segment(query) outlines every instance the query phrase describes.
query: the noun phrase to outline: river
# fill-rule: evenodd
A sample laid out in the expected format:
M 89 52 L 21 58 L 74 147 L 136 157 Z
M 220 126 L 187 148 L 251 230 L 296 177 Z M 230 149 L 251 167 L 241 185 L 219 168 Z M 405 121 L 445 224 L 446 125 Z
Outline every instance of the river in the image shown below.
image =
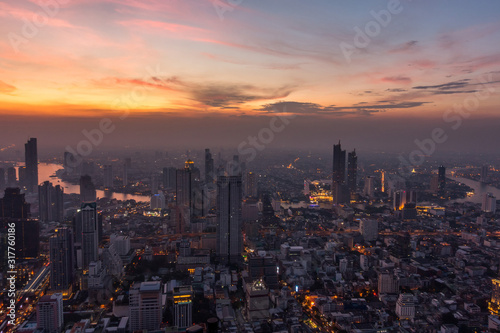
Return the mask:
M 485 193 L 490 193 L 498 199 L 500 199 L 500 189 L 491 186 L 477 181 L 461 177 L 453 176 L 447 173 L 447 178 L 464 184 L 470 187 L 474 190 L 474 195 L 467 198 L 454 200 L 454 202 L 465 202 L 467 201 L 477 203 L 482 203 L 482 198 Z
M 57 177 L 50 177 L 55 175 L 56 171 L 61 169 L 64 167 L 60 164 L 46 163 L 39 163 L 38 167 L 38 171 L 39 183 L 46 181 L 50 181 L 54 185 L 60 185 L 64 187 L 64 193 L 69 194 L 80 194 L 80 186 L 66 182 Z M 98 198 L 109 198 L 123 201 L 132 199 L 141 202 L 150 202 L 150 197 L 148 196 L 120 193 L 109 191 L 96 190 L 96 194 Z M 20 164 L 24 166 L 24 163 Z

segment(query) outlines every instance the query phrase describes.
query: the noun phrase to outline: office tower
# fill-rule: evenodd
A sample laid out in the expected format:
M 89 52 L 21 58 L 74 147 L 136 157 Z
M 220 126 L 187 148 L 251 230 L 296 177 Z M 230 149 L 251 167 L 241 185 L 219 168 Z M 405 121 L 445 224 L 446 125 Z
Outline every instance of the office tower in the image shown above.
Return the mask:
M 400 294 L 396 304 L 396 314 L 399 318 L 399 320 L 404 320 L 413 319 L 415 316 L 415 303 L 414 298 L 412 294 Z
M 43 184 L 38 186 L 39 198 L 39 220 L 42 222 L 50 222 L 54 221 L 59 222 L 64 222 L 64 202 L 63 198 L 64 194 L 64 189 L 59 185 L 53 186 L 49 181 L 45 181 Z
M 176 202 L 177 206 L 183 207 L 187 207 L 192 208 L 192 196 L 194 184 L 194 176 L 191 165 L 187 163 L 185 169 L 178 169 L 176 172 Z
M 153 210 L 160 210 L 165 209 L 165 197 L 163 193 L 164 192 L 159 191 L 161 192 L 155 194 L 151 196 L 150 203 L 150 208 Z
M 382 294 L 394 294 L 399 292 L 399 282 L 392 272 L 385 271 L 383 272 L 379 272 L 378 277 L 378 291 L 379 295 Z
M 363 192 L 364 196 L 366 196 L 370 198 L 373 198 L 374 196 L 374 191 L 375 187 L 374 182 L 375 182 L 375 178 L 371 176 L 366 176 L 368 177 L 365 177 L 364 189 Z
M 192 326 L 192 307 L 193 291 L 191 286 L 182 286 L 178 287 L 173 287 L 173 293 L 174 315 L 173 313 L 174 324 L 179 330 L 183 330 L 191 326 Z
M 378 237 L 378 222 L 377 220 L 365 219 L 361 219 L 359 228 L 361 234 L 366 242 L 368 242 L 375 241 Z
M 430 185 L 430 191 L 433 193 L 438 194 L 439 190 L 439 176 L 438 174 L 434 174 L 431 176 Z
M 52 295 L 45 295 L 40 298 L 38 302 L 36 307 L 37 311 L 37 329 L 43 329 L 47 333 L 60 333 L 62 330 L 64 322 L 63 319 L 63 297 L 61 293 L 57 293 Z
M 125 158 L 125 162 L 124 163 L 127 168 L 130 169 L 132 168 L 132 159 L 130 157 L 126 157 L 128 158 Z
M 111 275 L 119 279 L 123 276 L 123 261 L 120 256 L 120 255 L 116 249 L 115 245 L 110 243 L 103 248 L 102 256 L 103 264 L 106 270 L 107 274 Z
M 103 184 L 105 188 L 109 188 L 108 189 L 113 187 L 113 174 L 112 165 L 104 165 L 103 168 Z
M 242 246 L 242 213 L 241 209 L 242 191 L 241 176 L 222 176 L 218 178 L 217 185 L 217 254 L 221 262 L 238 263 L 241 256 Z
M 480 180 L 480 182 L 486 183 L 488 181 L 489 165 L 483 165 L 481 169 Z
M 7 187 L 15 187 L 16 185 L 17 180 L 16 169 L 13 167 L 9 167 L 7 170 Z
M 0 190 L 3 190 L 6 186 L 6 178 L 5 169 L 1 168 L 0 169 Z
M 27 189 L 28 184 L 26 168 L 25 166 L 20 166 L 18 169 L 18 184 L 21 189 Z
M 248 172 L 247 174 L 246 172 L 245 191 L 245 196 L 248 197 L 252 197 L 256 198 L 257 196 L 257 178 L 256 174 L 252 172 Z
M 111 235 L 110 236 L 110 244 L 114 245 L 115 248 L 117 252 L 120 256 L 123 256 L 128 254 L 130 250 L 130 238 L 127 236 L 113 234 Z
M 416 204 L 417 202 L 416 192 L 412 190 L 402 190 L 394 192 L 393 197 L 393 208 L 395 211 L 400 210 L 402 210 L 406 205 L 411 204 Z
M 346 151 L 341 149 L 341 148 L 340 140 L 338 144 L 333 146 L 333 167 L 332 182 L 340 184 L 344 184 L 345 180 L 346 157 Z
M 159 330 L 162 320 L 162 309 L 161 286 L 160 280 L 149 282 L 135 283 L 130 290 L 129 305 L 130 331 L 143 330 Z
M 151 175 L 150 188 L 151 194 L 155 194 L 158 193 L 160 179 L 158 174 L 154 173 L 152 174 Z
M 77 223 L 78 227 L 77 230 L 82 233 L 75 237 L 75 242 L 80 241 L 81 243 L 81 251 L 82 269 L 87 269 L 91 261 L 98 261 L 98 249 L 99 239 L 97 206 L 95 202 L 91 203 L 83 203 L 77 217 Z
M 205 149 L 205 184 L 209 184 L 213 183 L 216 178 L 215 176 L 214 163 L 214 159 L 212 158 L 212 154 L 210 153 L 210 149 Z
M 50 285 L 52 290 L 67 290 L 73 283 L 74 264 L 73 249 L 73 234 L 71 228 L 58 228 L 55 235 L 49 239 L 51 272 L 50 275 Z
M 492 193 L 484 193 L 482 199 L 482 210 L 483 212 L 494 213 L 496 212 L 496 197 L 493 196 Z
M 87 175 L 82 175 L 80 179 L 80 200 L 83 202 L 92 202 L 96 201 L 96 190 L 91 178 L 91 176 Z
M 26 177 L 26 185 L 28 192 L 34 193 L 37 189 L 38 183 L 38 166 L 37 143 L 37 138 L 30 138 L 25 145 L 25 155 Z
M 500 280 L 498 279 L 492 279 L 492 286 L 491 299 L 489 303 L 488 304 L 488 308 L 491 314 L 498 315 L 500 315 Z
M 341 145 L 339 140 L 339 144 L 333 146 L 333 161 L 332 184 L 332 189 L 333 203 L 338 204 L 347 201 L 347 195 L 348 189 L 345 183 L 346 159 L 346 151 L 341 149 Z
M 356 192 L 357 184 L 357 157 L 356 152 L 354 149 L 352 152 L 348 153 L 347 175 L 347 183 L 351 197 Z
M 381 192 L 384 193 L 386 192 L 386 171 L 382 171 L 381 174 Z
M 8 218 L 25 219 L 30 217 L 30 204 L 26 202 L 24 192 L 22 195 L 19 188 L 9 188 L 11 187 L 5 189 L 3 198 L 0 198 L 0 218 Z
M 440 195 L 444 195 L 444 193 L 446 185 L 446 169 L 444 166 L 440 166 L 438 169 L 438 191 Z
M 250 321 L 263 320 L 267 320 L 269 317 L 270 302 L 269 297 L 269 290 L 265 284 L 261 279 L 256 281 L 245 284 L 246 300 L 246 311 L 247 317 Z
M 162 173 L 163 179 L 163 187 L 166 189 L 175 189 L 176 187 L 176 173 L 177 169 L 173 167 L 167 167 L 163 168 L 163 175 Z
M 248 265 L 249 281 L 263 280 L 267 286 L 271 289 L 277 289 L 279 286 L 279 282 L 277 270 L 277 263 L 273 256 L 269 255 L 262 251 L 250 253 L 248 257 Z

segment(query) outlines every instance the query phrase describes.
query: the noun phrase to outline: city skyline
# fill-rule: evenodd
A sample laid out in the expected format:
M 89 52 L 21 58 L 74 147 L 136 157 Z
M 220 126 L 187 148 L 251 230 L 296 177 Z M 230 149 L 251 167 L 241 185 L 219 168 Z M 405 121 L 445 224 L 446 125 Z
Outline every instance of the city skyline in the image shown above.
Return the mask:
M 134 146 L 140 147 L 155 146 L 159 140 L 180 141 L 187 146 L 199 145 L 199 139 L 212 146 L 228 145 L 227 141 L 238 143 L 259 132 L 276 115 L 296 116 L 270 145 L 305 147 L 343 139 L 349 140 L 361 150 L 374 148 L 368 143 L 375 140 L 393 150 L 411 150 L 415 140 L 429 136 L 434 128 L 443 128 L 450 138 L 439 149 L 452 150 L 462 146 L 469 151 L 482 142 L 473 134 L 480 129 L 487 139 L 498 140 L 496 129 L 500 123 L 497 112 L 500 54 L 497 44 L 500 26 L 495 15 L 500 9 L 498 3 L 483 1 L 479 4 L 440 2 L 378 1 L 363 5 L 339 4 L 323 1 L 313 3 L 236 1 L 221 7 L 214 1 L 145 1 L 54 1 L 46 8 L 29 1 L 6 1 L 1 4 L 3 20 L 0 24 L 2 77 L 0 83 L 1 151 L 14 144 L 16 148 L 30 135 L 39 138 L 41 147 L 60 147 L 62 140 L 73 147 L 86 137 L 81 132 L 98 128 L 101 119 L 111 119 L 113 128 L 96 148 Z M 481 149 L 487 152 L 494 146 L 482 143 Z

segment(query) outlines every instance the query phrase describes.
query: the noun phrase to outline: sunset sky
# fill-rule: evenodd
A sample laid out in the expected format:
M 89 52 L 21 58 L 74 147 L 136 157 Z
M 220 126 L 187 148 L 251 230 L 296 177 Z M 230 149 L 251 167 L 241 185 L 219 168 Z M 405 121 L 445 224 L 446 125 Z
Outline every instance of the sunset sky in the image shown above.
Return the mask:
M 161 132 L 161 122 L 169 123 L 173 131 L 189 125 L 189 133 L 211 125 L 214 131 L 198 132 L 211 137 L 232 125 L 231 133 L 214 141 L 216 145 L 231 138 L 239 140 L 253 133 L 274 114 L 297 114 L 299 120 L 308 117 L 297 130 L 309 132 L 313 138 L 315 121 L 321 130 L 328 131 L 328 124 L 358 131 L 370 123 L 392 124 L 398 129 L 410 119 L 421 127 L 413 133 L 432 130 L 426 119 L 442 122 L 442 127 L 451 128 L 443 119 L 443 114 L 452 107 L 487 91 L 477 105 L 470 99 L 475 111 L 466 127 L 479 128 L 484 120 L 485 133 L 494 135 L 499 111 L 500 69 L 500 1 L 401 1 L 399 5 L 393 1 L 205 0 L 9 0 L 0 2 L 0 82 L 1 146 L 7 146 L 31 136 L 45 137 L 40 125 L 61 132 L 75 134 L 64 138 L 71 143 L 79 139 L 78 133 L 85 128 L 90 128 L 103 117 L 117 118 L 130 110 L 112 142 L 121 141 L 116 136 L 135 125 L 144 132 L 151 119 Z M 367 31 L 370 35 L 361 47 L 355 47 L 357 31 Z M 395 12 L 378 24 L 373 13 L 389 12 Z M 336 139 L 343 134 L 329 133 L 325 139 Z M 59 142 L 59 138 L 47 137 L 46 142 Z M 349 57 L 345 56 L 345 45 L 349 45 Z

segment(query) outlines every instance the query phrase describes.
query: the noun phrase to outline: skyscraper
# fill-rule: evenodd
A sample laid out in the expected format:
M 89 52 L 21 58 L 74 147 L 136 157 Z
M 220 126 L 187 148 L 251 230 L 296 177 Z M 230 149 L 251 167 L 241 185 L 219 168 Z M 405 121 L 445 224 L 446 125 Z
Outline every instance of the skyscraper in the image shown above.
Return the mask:
M 129 317 L 130 319 L 130 331 L 143 330 L 159 330 L 162 320 L 162 310 L 161 287 L 161 283 L 157 281 L 137 283 L 130 289 Z
M 332 183 L 332 187 L 333 203 L 337 204 L 345 202 L 347 198 L 346 199 L 348 189 L 345 185 L 346 159 L 346 151 L 341 149 L 341 145 L 339 140 L 339 143 L 333 147 L 333 162 Z
M 49 181 L 45 181 L 43 184 L 38 186 L 39 200 L 39 220 L 42 222 L 50 222 L 54 221 L 59 222 L 63 222 L 64 218 L 64 206 L 63 208 L 64 200 L 63 202 L 64 189 L 59 185 L 53 186 Z
M 341 149 L 341 148 L 340 140 L 338 144 L 333 146 L 333 169 L 332 180 L 334 183 L 343 184 L 345 183 L 345 179 L 346 157 L 346 151 Z
M 371 176 L 366 176 L 365 179 L 363 194 L 368 197 L 371 198 L 375 197 L 374 196 L 374 188 L 375 190 L 374 184 L 375 178 Z
M 80 179 L 80 200 L 83 202 L 92 202 L 96 201 L 96 190 L 91 178 L 91 176 L 87 175 L 82 175 Z
M 205 149 L 205 182 L 206 184 L 210 184 L 214 182 L 215 176 L 214 171 L 215 173 L 214 166 L 214 159 L 212 158 L 212 154 L 210 153 L 210 149 L 206 148 L 208 149 Z
M 67 290 L 71 285 L 73 281 L 73 270 L 74 266 L 73 249 L 73 234 L 70 228 L 58 228 L 55 235 L 51 237 L 49 241 L 50 249 L 50 261 L 51 265 L 50 284 L 52 290 Z
M 356 193 L 357 183 L 357 157 L 356 152 L 354 149 L 353 151 L 348 153 L 347 175 L 347 183 L 349 191 L 351 196 Z
M 8 218 L 25 219 L 30 217 L 30 204 L 26 202 L 24 192 L 22 195 L 19 188 L 7 188 L 4 192 L 4 197 L 0 199 L 0 218 Z
M 488 305 L 488 309 L 489 309 L 491 314 L 498 315 L 500 315 L 500 280 L 498 279 L 492 279 L 492 288 L 491 299 Z
M 172 167 L 166 167 L 164 168 L 163 169 L 163 175 L 162 173 L 163 181 L 163 187 L 166 189 L 175 189 L 176 187 L 176 168 Z
M 491 193 L 484 193 L 482 199 L 482 211 L 489 213 L 495 213 L 496 211 L 496 197 Z
M 445 188 L 446 184 L 446 169 L 444 166 L 440 166 L 438 169 L 438 191 L 440 195 L 444 195 Z
M 365 219 L 361 219 L 359 229 L 362 236 L 366 242 L 375 241 L 378 237 L 378 222 L 377 220 Z
M 247 174 L 246 172 L 245 187 L 245 196 L 248 197 L 257 197 L 257 179 L 256 174 L 252 172 L 248 172 Z
M 112 165 L 104 165 L 103 168 L 103 184 L 105 188 L 112 188 L 113 186 L 113 174 Z
M 81 209 L 77 218 L 77 222 L 80 226 L 79 230 L 81 230 L 82 269 L 87 269 L 90 262 L 98 260 L 98 221 L 97 206 L 95 202 L 90 203 L 82 203 Z
M 0 168 L 0 190 L 3 190 L 6 186 L 6 177 L 5 170 L 2 168 Z
M 193 291 L 191 286 L 182 286 L 178 287 L 174 287 L 173 292 L 174 316 L 174 324 L 179 330 L 183 330 L 191 326 L 192 326 L 192 305 Z
M 26 187 L 28 191 L 32 193 L 37 190 L 38 182 L 38 166 L 37 143 L 37 138 L 30 138 L 25 145 L 25 155 L 26 177 Z
M 10 187 L 15 187 L 16 185 L 17 180 L 16 169 L 13 167 L 9 167 L 7 170 L 7 186 Z
M 217 184 L 217 255 L 222 262 L 237 263 L 241 257 L 242 245 L 242 213 L 241 209 L 242 193 L 242 187 L 241 176 L 219 176 Z
M 45 295 L 41 297 L 36 306 L 37 310 L 37 329 L 44 329 L 44 332 L 51 333 L 57 333 L 61 332 L 64 323 L 63 318 L 63 298 L 61 293 L 57 293 L 52 295 Z

